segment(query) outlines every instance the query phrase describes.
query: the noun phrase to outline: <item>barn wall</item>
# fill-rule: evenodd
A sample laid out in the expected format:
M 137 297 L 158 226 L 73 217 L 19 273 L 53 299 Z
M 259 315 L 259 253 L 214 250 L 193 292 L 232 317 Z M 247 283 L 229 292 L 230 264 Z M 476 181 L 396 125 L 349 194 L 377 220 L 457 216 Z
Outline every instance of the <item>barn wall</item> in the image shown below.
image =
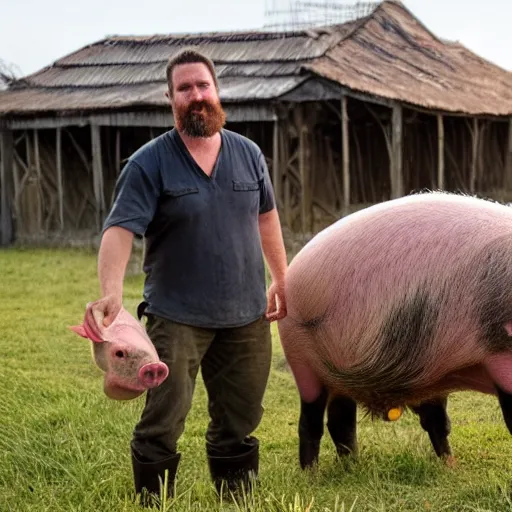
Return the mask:
M 285 103 L 278 106 L 279 122 L 277 126 L 273 120 L 252 122 L 232 121 L 226 127 L 247 136 L 260 145 L 266 157 L 272 178 L 277 181 L 277 196 L 282 223 L 296 233 L 314 233 L 341 217 L 344 211 L 350 212 L 392 198 L 390 145 L 393 137 L 391 108 L 350 98 L 347 102 L 349 163 L 349 205 L 344 205 L 343 158 L 340 101 Z M 62 198 L 62 220 L 60 214 L 56 128 L 14 130 L 14 197 L 15 227 L 17 239 L 27 241 L 56 237 L 63 240 L 98 235 L 96 216 L 96 198 L 93 183 L 93 168 L 91 126 L 61 126 Z M 462 117 L 444 117 L 444 136 L 445 190 L 477 194 L 509 202 L 512 196 L 505 179 L 508 123 L 488 120 L 475 121 Z M 438 126 L 436 116 L 403 108 L 402 170 L 404 194 L 438 187 Z M 168 130 L 167 126 L 100 126 L 101 160 L 104 199 L 107 213 L 112 203 L 115 184 L 120 172 L 130 155 L 146 142 Z M 278 152 L 274 151 L 274 140 L 278 141 Z

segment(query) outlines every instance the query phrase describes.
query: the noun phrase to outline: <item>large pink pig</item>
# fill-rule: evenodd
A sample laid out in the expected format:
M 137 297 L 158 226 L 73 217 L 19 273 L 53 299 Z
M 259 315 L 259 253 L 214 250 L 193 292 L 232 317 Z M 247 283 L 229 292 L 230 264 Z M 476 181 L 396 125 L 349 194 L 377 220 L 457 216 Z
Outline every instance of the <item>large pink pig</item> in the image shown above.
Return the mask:
M 299 459 L 302 468 L 317 463 L 325 409 L 328 417 L 327 426 L 339 455 L 356 452 L 356 404 L 360 404 L 376 417 L 395 419 L 406 406 L 417 413 L 437 455 L 452 459 L 449 443 L 450 423 L 446 410 L 447 396 L 456 390 L 472 390 L 497 395 L 507 427 L 512 434 L 512 209 L 504 205 L 473 197 L 438 192 L 413 195 L 375 205 L 341 219 L 314 237 L 291 262 L 286 280 L 287 316 L 278 325 L 282 345 L 301 397 L 301 412 L 299 424 Z
M 102 312 L 95 308 L 95 303 L 88 303 L 83 322 L 80 326 L 72 326 L 72 330 L 81 336 L 91 340 L 93 357 L 98 367 L 104 371 L 104 391 L 107 396 L 113 399 L 122 400 L 132 399 L 140 395 L 148 389 L 159 386 L 168 376 L 168 368 L 166 364 L 160 361 L 154 346 L 141 323 L 136 320 L 129 312 L 122 308 L 112 323 L 107 328 L 103 324 L 103 317 Z

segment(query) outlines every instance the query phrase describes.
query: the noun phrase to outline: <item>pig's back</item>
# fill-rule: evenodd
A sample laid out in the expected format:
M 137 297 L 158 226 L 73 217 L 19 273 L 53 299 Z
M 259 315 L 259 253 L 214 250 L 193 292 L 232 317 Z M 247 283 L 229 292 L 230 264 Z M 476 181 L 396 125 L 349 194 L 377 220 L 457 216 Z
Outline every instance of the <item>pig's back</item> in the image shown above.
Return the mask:
M 314 343 L 325 341 L 325 350 L 330 358 L 348 364 L 358 364 L 382 335 L 383 330 L 395 313 L 407 315 L 397 323 L 423 322 L 422 330 L 428 329 L 428 312 L 442 302 L 445 309 L 454 309 L 450 325 L 442 326 L 445 331 L 455 324 L 459 332 L 472 332 L 473 327 L 467 322 L 471 299 L 465 291 L 467 272 L 471 273 L 471 262 L 495 240 L 501 237 L 512 236 L 512 212 L 508 207 L 473 197 L 440 193 L 432 193 L 409 196 L 377 205 L 342 219 L 319 234 L 294 258 L 289 268 L 286 291 L 289 315 L 304 325 L 314 328 L 320 326 Z M 469 353 L 476 348 L 470 341 L 460 349 Z M 453 283 L 454 275 L 459 275 L 460 281 L 454 289 Z M 434 321 L 439 322 L 439 310 Z M 443 332 L 436 323 L 437 332 Z

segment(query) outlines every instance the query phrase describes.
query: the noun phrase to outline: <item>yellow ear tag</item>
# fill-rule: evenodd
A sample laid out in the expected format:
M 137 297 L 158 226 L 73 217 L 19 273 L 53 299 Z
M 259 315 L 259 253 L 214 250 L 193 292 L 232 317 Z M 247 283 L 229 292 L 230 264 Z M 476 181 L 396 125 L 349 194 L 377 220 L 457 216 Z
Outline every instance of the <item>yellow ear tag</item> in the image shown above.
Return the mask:
M 401 416 L 402 414 L 402 408 L 398 407 L 394 407 L 396 408 L 391 408 L 388 412 L 388 417 L 389 421 L 394 421 L 398 420 Z

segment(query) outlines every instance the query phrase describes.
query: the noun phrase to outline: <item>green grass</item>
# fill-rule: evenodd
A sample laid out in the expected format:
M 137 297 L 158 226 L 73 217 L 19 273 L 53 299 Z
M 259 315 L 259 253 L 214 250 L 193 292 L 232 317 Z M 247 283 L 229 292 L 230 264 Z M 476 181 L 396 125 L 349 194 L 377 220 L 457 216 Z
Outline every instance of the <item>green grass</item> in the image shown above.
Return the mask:
M 142 408 L 143 397 L 129 402 L 118 402 L 107 399 L 102 392 L 102 375 L 91 360 L 89 343 L 68 330 L 68 326 L 81 320 L 86 302 L 98 296 L 95 254 L 73 250 L 16 250 L 0 251 L 0 474 L 0 511 L 67 511 L 140 511 L 134 503 L 129 444 L 133 427 Z M 265 401 L 265 416 L 256 434 L 261 442 L 260 483 L 254 495 L 239 505 L 218 502 L 209 480 L 204 449 L 204 432 L 208 421 L 204 388 L 199 379 L 194 401 L 180 445 L 182 460 L 176 484 L 176 497 L 161 508 L 176 511 L 223 510 L 263 512 L 456 511 L 511 511 L 512 439 L 507 431 L 496 398 L 472 393 L 453 394 L 448 405 L 452 426 L 451 442 L 458 463 L 454 469 L 447 468 L 432 455 L 431 447 L 416 418 L 408 413 L 395 423 L 372 422 L 360 415 L 358 426 L 360 454 L 356 461 L 337 461 L 329 437 L 323 437 L 319 467 L 314 471 L 302 472 L 298 469 L 297 442 L 298 396 L 291 376 L 286 370 L 274 324 L 274 353 L 273 368 Z M 142 289 L 142 277 L 131 277 L 125 284 L 125 306 L 134 314 Z

